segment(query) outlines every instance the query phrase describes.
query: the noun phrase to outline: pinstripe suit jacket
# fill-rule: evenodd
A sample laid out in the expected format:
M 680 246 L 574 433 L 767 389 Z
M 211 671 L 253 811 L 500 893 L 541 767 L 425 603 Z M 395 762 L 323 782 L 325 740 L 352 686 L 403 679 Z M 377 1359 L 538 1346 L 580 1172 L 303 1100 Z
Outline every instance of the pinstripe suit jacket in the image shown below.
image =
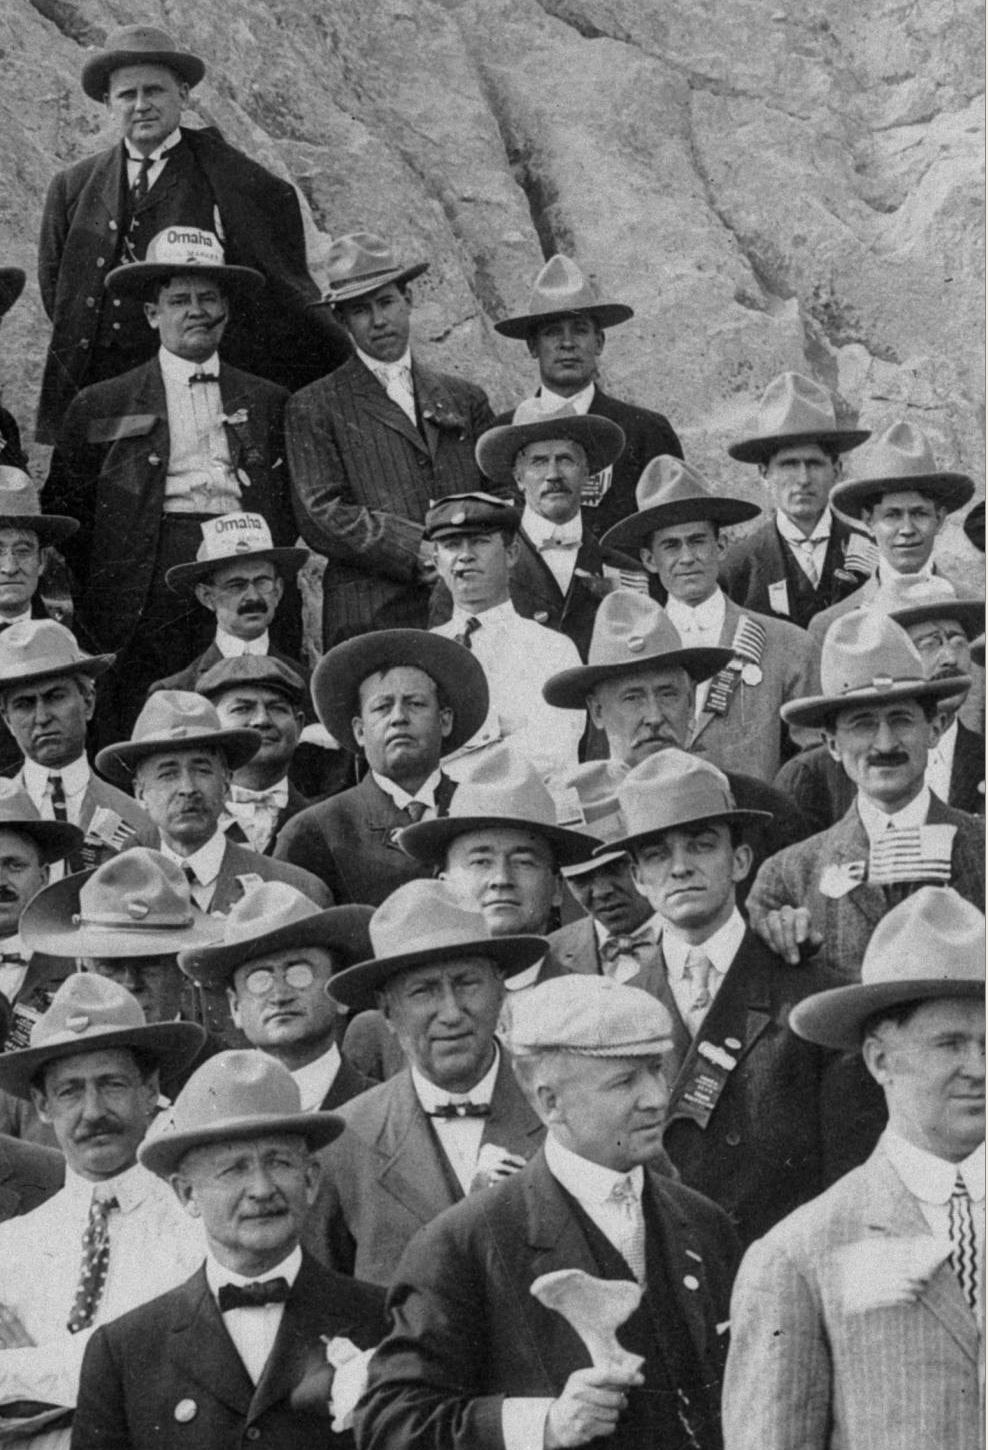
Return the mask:
M 323 587 L 323 645 L 326 649 L 347 638 L 379 628 L 427 626 L 428 590 L 415 577 L 424 517 L 431 499 L 483 486 L 473 455 L 477 438 L 494 420 L 486 395 L 475 384 L 434 371 L 413 360 L 413 382 L 422 428 L 418 430 L 360 359 L 352 358 L 335 372 L 291 397 L 286 414 L 286 440 L 298 527 L 306 543 L 330 561 Z
M 731 1335 L 723 1403 L 725 1450 L 971 1450 L 984 1443 L 979 1391 L 979 1338 L 977 1325 L 949 1263 L 940 1263 L 916 1298 L 888 1307 L 855 1309 L 847 1300 L 862 1278 L 855 1256 L 874 1244 L 876 1256 L 895 1241 L 929 1237 L 930 1231 L 918 1203 L 904 1187 L 880 1143 L 870 1158 L 813 1201 L 797 1210 L 747 1250 L 732 1298 Z

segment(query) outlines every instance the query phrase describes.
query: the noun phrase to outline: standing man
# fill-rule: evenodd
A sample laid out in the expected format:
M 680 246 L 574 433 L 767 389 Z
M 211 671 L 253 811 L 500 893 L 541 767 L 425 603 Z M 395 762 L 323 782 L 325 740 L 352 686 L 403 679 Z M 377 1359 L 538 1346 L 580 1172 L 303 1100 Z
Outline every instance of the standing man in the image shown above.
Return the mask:
M 362 1443 L 389 1450 L 413 1444 L 425 1450 L 513 1450 L 533 1446 L 611 1445 L 617 1450 L 654 1446 L 714 1450 L 720 1446 L 719 1401 L 726 1337 L 723 1333 L 737 1244 L 726 1214 L 697 1193 L 649 1169 L 660 1154 L 667 1091 L 662 1070 L 670 1026 L 662 1005 L 640 990 L 594 976 L 569 976 L 538 986 L 518 1008 L 511 1042 L 515 1071 L 546 1130 L 545 1146 L 519 1173 L 481 1195 L 469 1198 L 417 1233 L 402 1257 L 392 1288 L 393 1329 L 375 1356 L 357 1422 Z M 612 1280 L 641 1285 L 641 1301 L 620 1331 L 621 1347 L 638 1357 L 641 1368 L 588 1365 L 589 1353 L 566 1319 L 531 1294 L 534 1280 L 564 1270 L 583 1270 L 599 1306 Z
M 181 128 L 181 113 L 206 69 L 202 59 L 177 48 L 166 32 L 144 25 L 127 25 L 109 33 L 104 48 L 89 56 L 82 70 L 82 88 L 93 101 L 104 105 L 121 138 L 110 148 L 55 175 L 47 193 L 39 243 L 39 280 L 42 298 L 53 328 L 43 381 L 37 428 L 38 441 L 53 443 L 69 403 L 80 388 L 123 373 L 145 362 L 153 350 L 140 307 L 130 298 L 108 295 L 103 284 L 115 264 L 144 260 L 151 238 L 172 225 L 217 233 L 233 264 L 255 269 L 266 280 L 266 293 L 243 312 L 229 338 L 230 361 L 292 390 L 323 373 L 346 353 L 346 345 L 331 321 L 308 310 L 319 294 L 307 270 L 301 212 L 294 188 L 227 143 L 215 128 Z
M 618 460 L 588 478 L 582 491 L 581 502 L 586 523 L 599 539 L 607 529 L 635 510 L 635 487 L 647 461 L 664 453 L 682 458 L 681 443 L 667 418 L 660 414 L 606 395 L 597 382 L 606 329 L 628 320 L 635 314 L 626 304 L 600 301 L 578 265 L 570 258 L 556 253 L 543 267 L 533 284 L 527 312 L 493 324 L 497 333 L 524 341 L 539 370 L 539 387 L 532 402 L 545 414 L 552 414 L 568 403 L 577 413 L 604 416 L 620 426 L 625 436 L 625 447 Z M 497 418 L 498 425 L 512 421 L 510 413 Z
M 331 376 L 322 378 L 292 398 L 287 413 L 286 436 L 299 532 L 314 551 L 330 561 L 323 584 L 323 649 L 365 632 L 401 626 L 426 627 L 433 572 L 431 549 L 422 539 L 422 524 L 431 500 L 480 485 L 472 450 L 479 436 L 493 421 L 488 399 L 477 385 L 427 368 L 410 350 L 412 300 L 409 284 L 428 268 L 425 262 L 402 266 L 386 240 L 365 231 L 338 238 L 326 261 L 331 290 L 318 312 L 337 317 L 352 341 L 356 355 Z
M 735 1287 L 724 1401 L 726 1450 L 896 1450 L 924 1446 L 961 1450 L 984 1444 L 983 1384 L 985 1136 L 985 923 L 982 914 L 950 889 L 925 887 L 893 909 L 877 927 L 866 950 L 860 983 L 820 993 L 801 1002 L 792 1015 L 793 1028 L 811 1042 L 849 1052 L 857 1050 L 887 1099 L 889 1125 L 868 1161 L 778 1225 L 748 1250 Z
M 330 1443 L 353 1450 L 353 1436 L 332 1434 L 330 1396 L 334 1381 L 327 1359 L 327 1344 L 344 1338 L 352 1349 L 373 1347 L 385 1331 L 382 1293 L 323 1268 L 300 1249 L 301 1227 L 316 1190 L 315 1150 L 335 1138 L 342 1125 L 331 1113 L 302 1113 L 297 1091 L 284 1067 L 255 1052 L 228 1052 L 207 1063 L 189 1083 L 172 1110 L 170 1129 L 146 1144 L 141 1157 L 149 1169 L 170 1184 L 183 1210 L 204 1231 L 206 1255 L 191 1279 L 95 1333 L 86 1355 L 73 1431 L 75 1450 L 100 1450 L 125 1443 L 131 1450 L 158 1450 L 164 1440 L 199 1450 L 220 1450 L 256 1440 L 277 1450 L 321 1450 Z
M 379 905 L 398 886 L 420 874 L 396 843 L 399 829 L 421 819 L 445 815 L 457 787 L 441 769 L 442 759 L 472 738 L 487 717 L 489 696 L 483 669 L 475 656 L 454 642 L 421 630 L 385 630 L 343 642 L 323 657 L 313 674 L 312 693 L 318 715 L 329 733 L 348 750 L 364 753 L 369 768 L 358 785 L 313 805 L 293 818 L 282 831 L 275 850 L 279 860 L 306 865 L 328 886 L 334 901 Z
M 813 616 L 852 593 L 872 571 L 875 552 L 866 535 L 833 514 L 829 504 L 831 490 L 841 477 L 843 455 L 869 438 L 868 431 L 838 428 L 831 393 L 814 381 L 794 372 L 778 374 L 766 387 L 759 404 L 755 434 L 727 448 L 731 457 L 756 466 L 774 505 L 774 513 L 727 550 L 720 572 L 725 593 L 742 607 L 786 619 L 806 629 Z
M 742 769 L 770 783 L 792 747 L 779 721 L 780 705 L 807 690 L 813 651 L 805 633 L 790 623 L 740 607 L 725 595 L 717 581 L 726 546 L 721 527 L 745 521 L 761 512 L 752 504 L 714 492 L 697 472 L 678 460 L 662 458 L 649 463 L 635 491 L 640 511 L 609 531 L 604 542 L 617 547 L 637 547 L 642 562 L 667 595 L 666 612 L 685 646 L 726 647 L 732 656 L 726 666 L 697 690 L 696 714 L 687 748 L 707 757 L 722 770 Z

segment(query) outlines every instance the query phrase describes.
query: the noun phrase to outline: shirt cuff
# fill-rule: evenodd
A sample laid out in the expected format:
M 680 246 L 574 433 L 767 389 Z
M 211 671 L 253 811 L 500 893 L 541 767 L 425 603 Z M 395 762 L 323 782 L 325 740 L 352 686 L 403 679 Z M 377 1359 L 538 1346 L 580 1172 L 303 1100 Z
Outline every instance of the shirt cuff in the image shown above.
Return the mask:
M 543 1450 L 546 1417 L 553 1402 L 552 1398 L 526 1397 L 509 1397 L 504 1400 L 502 1406 L 502 1428 L 505 1450 Z

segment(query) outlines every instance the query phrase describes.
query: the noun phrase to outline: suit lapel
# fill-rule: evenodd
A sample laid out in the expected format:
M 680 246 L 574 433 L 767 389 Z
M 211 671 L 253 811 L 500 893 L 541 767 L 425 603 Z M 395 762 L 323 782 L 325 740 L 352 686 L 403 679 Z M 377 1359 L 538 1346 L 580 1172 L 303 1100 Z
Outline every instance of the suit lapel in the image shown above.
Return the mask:
M 455 1198 L 440 1156 L 441 1150 L 418 1101 L 408 1068 L 392 1080 L 393 1087 L 386 1118 L 376 1145 L 385 1160 L 378 1174 L 379 1185 L 423 1223 L 430 1221 L 439 1212 L 453 1203 Z
M 247 1420 L 255 1420 L 273 1405 L 288 1398 L 303 1377 L 309 1357 L 314 1348 L 321 1348 L 322 1335 L 331 1338 L 352 1328 L 352 1324 L 338 1302 L 328 1300 L 307 1257 L 303 1255 L 303 1262 L 289 1295 L 274 1344 L 250 1403 Z
M 985 779 L 984 756 L 984 741 L 959 722 L 949 785 L 949 804 L 958 809 L 974 812 L 984 809 L 984 796 L 979 796 L 978 787 Z
M 720 647 L 730 648 L 733 642 L 737 624 L 743 613 L 730 599 L 725 597 L 726 602 L 724 623 L 718 643 Z M 705 709 L 698 714 L 687 748 L 691 749 L 697 740 L 714 719 L 722 718 L 726 720 L 730 714 L 730 704 L 726 716 L 718 716 Z
M 207 1284 L 204 1266 L 182 1289 L 182 1298 L 174 1319 L 168 1357 L 189 1378 L 241 1417 L 247 1416 L 254 1390 L 250 1377 L 223 1323 L 222 1317 Z
M 519 560 L 522 567 L 519 573 L 522 590 L 529 595 L 528 607 L 544 605 L 547 612 L 560 610 L 566 602 L 554 576 L 535 545 L 522 529 L 518 535 L 523 552 Z
M 868 861 L 870 853 L 870 842 L 855 803 L 832 829 L 830 863 L 838 867 L 853 862 Z M 888 904 L 882 887 L 863 881 L 857 885 L 843 898 L 861 912 L 874 928 L 887 912 Z
M 78 208 L 80 215 L 89 215 L 91 210 L 102 209 L 116 225 L 120 220 L 122 213 L 121 203 L 125 186 L 124 145 L 120 142 L 105 153 L 97 163 L 83 192 L 80 196 Z M 119 232 L 115 225 L 114 233 L 118 238 Z
M 534 1144 L 540 1139 L 543 1125 L 516 1086 L 506 1053 L 502 1050 L 500 1054 L 499 1066 L 491 1101 L 491 1114 L 485 1121 L 481 1142 L 495 1144 L 530 1158 Z
M 533 1249 L 532 1279 L 559 1269 L 579 1268 L 596 1275 L 598 1270 L 585 1238 L 560 1186 L 549 1170 L 541 1150 L 528 1165 L 524 1190 L 528 1244 Z
M 397 432 L 421 452 L 428 452 L 425 440 L 419 430 L 409 419 L 401 407 L 391 400 L 378 380 L 359 359 L 353 359 L 351 381 L 354 393 L 359 396 L 361 408 L 383 425 Z
M 436 419 L 444 417 L 451 421 L 462 416 L 456 401 L 449 391 L 441 376 L 417 361 L 413 361 L 413 383 L 423 434 L 431 455 L 435 459 L 444 429 L 440 428 Z M 463 429 L 467 425 L 464 418 Z

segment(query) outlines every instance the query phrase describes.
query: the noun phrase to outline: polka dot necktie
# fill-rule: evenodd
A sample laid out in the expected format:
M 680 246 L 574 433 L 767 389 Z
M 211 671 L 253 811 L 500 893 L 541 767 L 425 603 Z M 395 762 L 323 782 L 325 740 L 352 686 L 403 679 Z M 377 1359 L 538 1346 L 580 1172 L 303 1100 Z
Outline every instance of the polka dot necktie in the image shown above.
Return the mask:
M 82 1256 L 79 1281 L 67 1326 L 70 1333 L 77 1333 L 92 1324 L 103 1293 L 107 1274 L 110 1246 L 108 1221 L 110 1212 L 119 1206 L 115 1197 L 101 1198 L 94 1192 L 82 1241 Z

